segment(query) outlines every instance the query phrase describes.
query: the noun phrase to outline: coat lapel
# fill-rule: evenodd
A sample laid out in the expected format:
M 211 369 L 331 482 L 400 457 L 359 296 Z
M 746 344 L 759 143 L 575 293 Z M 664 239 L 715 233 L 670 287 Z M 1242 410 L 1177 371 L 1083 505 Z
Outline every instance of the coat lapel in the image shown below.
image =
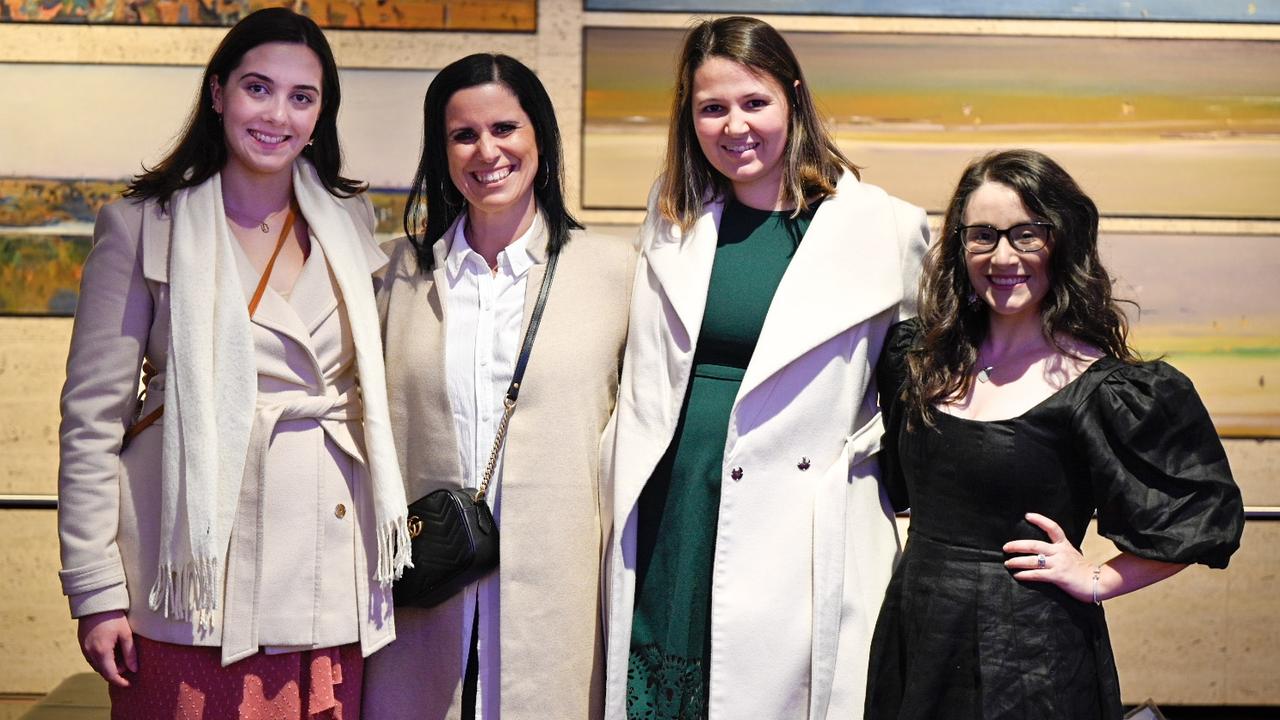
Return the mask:
M 420 384 L 405 380 L 404 385 L 417 388 L 422 396 L 412 395 L 415 405 L 411 416 L 421 420 L 421 425 L 413 436 L 407 436 L 401 441 L 413 445 L 408 456 L 419 459 L 407 469 L 405 478 L 410 490 L 410 499 L 414 500 L 439 487 L 462 487 L 464 480 L 458 449 L 458 441 L 447 383 L 446 346 L 448 295 L 449 284 L 446 264 L 449 249 L 462 216 L 432 246 L 434 266 L 429 277 L 418 272 L 415 261 L 409 279 L 414 294 L 407 308 L 410 315 L 401 322 L 412 329 L 403 340 L 425 349 L 420 371 L 428 371 L 427 377 Z M 389 351 L 402 353 L 406 357 L 418 358 L 419 354 L 411 349 L 388 346 Z M 416 447 L 425 438 L 431 439 L 429 448 Z M 388 363 L 403 361 L 389 356 Z
M 141 235 L 141 242 L 143 253 L 143 272 L 146 279 L 161 283 L 168 283 L 168 271 L 172 224 L 168 213 L 160 209 L 159 203 L 153 200 L 147 200 L 143 204 Z
M 527 245 L 527 249 L 535 264 L 529 268 L 525 291 L 525 298 L 519 343 L 523 347 L 524 335 L 528 329 L 547 266 L 549 236 L 539 211 L 534 218 L 535 227 Z
M 898 265 L 896 231 L 892 216 L 876 210 L 884 205 L 855 178 L 847 173 L 837 185 L 837 194 L 822 203 L 784 275 L 774 297 L 738 395 L 739 402 L 782 368 L 816 347 L 896 303 L 903 293 Z
M 659 284 L 661 291 L 680 322 L 682 331 L 689 339 L 690 348 L 695 346 L 706 304 L 708 287 L 715 256 L 719 225 L 724 205 L 721 200 L 709 202 L 701 216 L 687 235 L 678 227 L 663 220 L 658 212 L 651 210 L 649 221 L 651 225 L 646 233 L 648 239 L 643 248 L 646 260 Z
M 318 243 L 313 243 L 311 253 L 300 272 L 294 287 L 289 296 L 288 303 L 298 317 L 310 337 L 320 326 L 337 308 L 339 299 L 335 282 L 330 276 L 328 263 L 323 250 Z
M 250 319 L 253 324 L 263 327 L 290 339 L 306 352 L 315 367 L 319 367 L 313 351 L 310 334 L 295 311 L 285 299 L 268 285 L 263 294 L 255 312 Z M 236 241 L 232 241 L 241 288 L 243 295 L 243 302 L 247 306 L 251 300 L 261 277 L 261 271 L 254 267 Z

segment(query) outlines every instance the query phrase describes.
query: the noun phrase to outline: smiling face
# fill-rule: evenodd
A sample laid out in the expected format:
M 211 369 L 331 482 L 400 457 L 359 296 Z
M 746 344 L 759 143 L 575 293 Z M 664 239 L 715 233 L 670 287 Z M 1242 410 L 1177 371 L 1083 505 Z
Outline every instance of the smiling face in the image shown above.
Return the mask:
M 534 212 L 533 185 L 539 166 L 539 156 L 535 130 L 514 93 L 505 86 L 497 83 L 488 83 L 459 90 L 449 100 L 445 109 L 445 126 L 447 154 L 450 179 L 470 205 L 469 212 L 500 214 L 511 213 L 527 214 Z
M 211 88 L 214 108 L 221 116 L 228 153 L 227 170 L 261 176 L 290 172 L 292 164 L 311 138 L 321 109 L 322 66 L 316 53 L 304 44 L 272 42 L 260 45 L 245 53 L 239 65 L 229 73 L 225 87 L 215 77 Z
M 732 183 L 736 198 L 745 205 L 766 210 L 782 209 L 778 205 L 783 174 L 783 156 L 787 145 L 790 108 L 784 91 L 771 77 L 754 73 L 746 65 L 721 57 L 710 57 L 695 71 L 692 86 L 692 119 L 700 148 L 711 165 Z
M 1017 252 L 1006 237 L 1002 235 L 993 251 L 982 254 L 972 254 L 963 250 L 968 277 L 976 295 L 996 314 L 1008 319 L 1038 316 L 1041 304 L 1050 287 L 1048 271 L 1052 240 L 1042 248 L 1033 252 Z M 1015 190 L 1001 183 L 987 180 L 968 197 L 963 216 L 963 225 L 990 225 L 996 228 L 1008 228 L 1015 225 L 1046 220 L 1031 213 L 1025 206 Z

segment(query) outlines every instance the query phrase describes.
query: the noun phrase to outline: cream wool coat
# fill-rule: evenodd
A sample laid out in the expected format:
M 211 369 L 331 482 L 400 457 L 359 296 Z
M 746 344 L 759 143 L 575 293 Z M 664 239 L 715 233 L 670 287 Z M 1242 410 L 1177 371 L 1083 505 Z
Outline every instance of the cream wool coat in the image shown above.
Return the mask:
M 928 231 L 923 212 L 846 173 L 833 196 L 821 204 L 776 292 L 729 418 L 712 582 L 709 716 L 712 720 L 861 718 L 871 633 L 899 549 L 893 515 L 878 481 L 877 453 L 882 432 L 872 372 L 890 325 L 911 315 Z M 602 446 L 606 551 L 607 665 L 606 718 L 626 718 L 627 672 L 635 588 L 637 499 L 672 440 L 689 379 L 703 314 L 723 203 L 711 203 L 687 235 L 661 218 L 652 203 L 644 226 L 618 407 Z
M 505 444 L 501 488 L 498 642 L 482 634 L 482 654 L 499 649 L 499 708 L 485 702 L 485 713 L 509 720 L 583 720 L 602 716 L 604 672 L 599 584 L 602 541 L 597 477 L 600 438 L 615 403 L 636 253 L 629 242 L 575 231 L 562 252 Z M 388 248 L 391 261 L 377 299 L 383 317 L 392 426 L 410 502 L 440 487 L 461 487 L 463 478 L 446 381 L 445 354 L 447 291 L 445 260 L 457 223 L 433 246 L 436 270 L 427 275 L 420 274 L 412 247 L 403 237 Z M 398 640 L 370 659 L 365 668 L 365 720 L 458 719 L 464 649 L 462 594 L 430 609 L 396 608 Z M 528 323 L 546 267 L 546 233 L 531 237 L 528 247 L 535 260 L 527 280 L 524 324 Z
M 121 200 L 102 208 L 95 229 L 95 244 L 86 265 L 62 398 L 59 530 L 63 568 L 59 574 L 74 618 L 110 610 L 126 610 L 134 631 L 154 640 L 185 645 L 224 646 L 224 663 L 258 650 L 256 639 L 244 630 L 258 617 L 266 645 L 270 637 L 312 640 L 323 647 L 325 637 L 344 636 L 355 626 L 365 655 L 395 638 L 389 595 L 375 580 L 377 541 L 362 425 L 358 420 L 298 418 L 279 422 L 266 459 L 266 505 L 288 510 L 268 525 L 260 541 L 265 551 L 288 544 L 297 551 L 303 530 L 315 530 L 315 559 L 288 573 L 290 582 L 256 586 L 237 581 L 253 568 L 257 553 L 246 554 L 248 533 L 233 534 L 226 558 L 228 594 L 222 598 L 210 631 L 150 610 L 147 597 L 156 577 L 160 536 L 162 418 L 121 451 L 122 435 L 135 416 L 139 372 L 144 356 L 154 368 L 141 416 L 163 402 L 170 320 L 169 266 L 170 218 L 156 203 Z M 259 403 L 322 400 L 356 390 L 337 386 L 345 307 L 325 269 L 333 258 L 311 258 L 299 276 L 293 306 L 269 289 L 252 320 Z M 330 238 L 325 244 L 351 243 L 342 255 L 364 264 L 370 278 L 387 260 L 372 238 L 373 211 L 364 195 L 339 201 L 361 236 L 352 239 Z M 310 615 L 289 623 L 299 598 L 326 598 L 335 605 L 312 626 Z M 242 257 L 238 265 L 246 305 L 260 276 Z M 325 562 L 342 562 L 355 570 L 354 592 L 340 575 L 319 571 Z M 327 228 L 311 225 L 310 233 L 323 238 Z M 223 637 L 228 626 L 239 638 Z M 338 502 L 348 511 L 336 517 Z

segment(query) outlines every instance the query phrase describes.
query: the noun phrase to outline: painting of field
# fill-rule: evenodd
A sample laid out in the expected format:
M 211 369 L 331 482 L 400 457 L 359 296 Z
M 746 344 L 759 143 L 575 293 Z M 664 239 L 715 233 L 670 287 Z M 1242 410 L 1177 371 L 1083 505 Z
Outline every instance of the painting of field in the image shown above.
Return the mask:
M 45 22 L 146 25 L 197 25 L 230 26 L 249 13 L 265 7 L 287 6 L 309 16 L 324 28 L 403 30 L 536 31 L 536 0 L 310 0 L 300 3 L 284 0 L 0 0 L 0 22 Z
M 31 314 L 70 315 L 75 311 L 81 268 L 90 246 L 90 238 L 86 236 L 69 236 L 46 234 L 11 234 L 0 231 L 0 314 Z
M 76 305 L 81 267 L 91 244 L 93 222 L 101 206 L 119 197 L 125 186 L 125 180 L 91 180 L 0 177 L 0 315 L 73 315 Z M 375 188 L 368 195 L 374 207 L 378 235 L 382 240 L 402 234 L 401 224 L 407 191 L 400 189 Z
M 1147 217 L 1280 218 L 1280 77 L 1280 46 L 1273 42 L 1245 41 L 788 33 L 821 109 L 842 148 L 864 169 L 864 179 L 937 213 L 966 162 L 993 149 L 1027 145 L 1057 157 L 1084 184 L 1106 215 Z M 682 35 L 680 30 L 589 28 L 586 33 L 582 197 L 589 208 L 640 208 L 659 169 L 665 138 L 675 55 Z
M 979 18 L 1025 18 L 1098 20 L 1237 22 L 1280 22 L 1280 0 L 1254 0 L 1250 2 L 1206 2 L 1202 0 L 804 0 L 586 0 L 587 10 L 655 11 L 731 13 L 821 14 L 861 16 Z
M 1145 358 L 1162 358 L 1188 375 L 1201 393 L 1221 434 L 1239 437 L 1280 437 L 1280 292 L 1276 292 L 1276 279 L 1280 277 L 1280 236 L 1114 235 L 1101 238 L 1104 261 L 1116 279 L 1116 295 L 1137 302 L 1137 308 L 1127 307 L 1133 330 L 1131 339 Z

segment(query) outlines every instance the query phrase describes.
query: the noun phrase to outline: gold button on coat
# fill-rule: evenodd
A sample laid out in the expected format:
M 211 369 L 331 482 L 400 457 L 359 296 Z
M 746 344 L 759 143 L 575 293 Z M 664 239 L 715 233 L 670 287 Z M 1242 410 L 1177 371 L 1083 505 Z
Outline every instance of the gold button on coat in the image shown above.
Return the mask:
M 335 518 L 341 519 L 345 517 L 347 511 L 345 505 L 340 503 L 335 506 L 334 512 Z

